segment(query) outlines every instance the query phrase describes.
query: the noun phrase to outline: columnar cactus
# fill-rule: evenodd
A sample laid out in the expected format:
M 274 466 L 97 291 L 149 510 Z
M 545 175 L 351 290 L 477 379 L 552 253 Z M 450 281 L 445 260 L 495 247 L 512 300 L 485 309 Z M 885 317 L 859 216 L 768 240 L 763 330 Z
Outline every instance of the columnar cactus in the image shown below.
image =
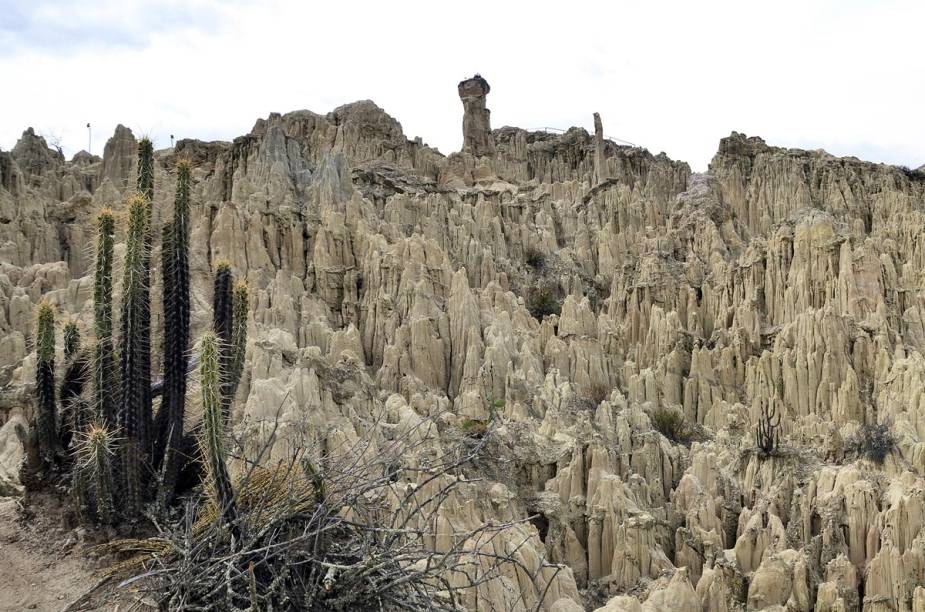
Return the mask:
M 200 369 L 200 378 L 203 414 L 203 451 L 211 478 L 218 518 L 235 530 L 236 513 L 233 490 L 225 461 L 224 440 L 224 419 L 221 412 L 220 365 L 220 340 L 214 332 L 207 332 L 201 340 Z
M 65 360 L 69 360 L 76 355 L 80 348 L 81 343 L 79 330 L 76 321 L 70 320 L 64 323 L 63 330 L 64 354 Z
M 142 470 L 147 454 L 150 425 L 150 411 L 146 409 L 145 396 L 150 400 L 150 371 L 145 372 L 145 355 L 150 355 L 144 336 L 140 331 L 144 319 L 150 312 L 144 308 L 144 300 L 148 289 L 145 285 L 145 239 L 147 212 L 147 202 L 143 196 L 133 196 L 129 203 L 129 224 L 124 265 L 122 317 L 122 349 L 120 357 L 121 393 L 119 412 L 123 439 L 121 445 L 121 469 L 123 478 L 125 507 L 127 516 L 135 516 L 140 512 L 142 497 Z
M 164 294 L 163 300 L 164 318 L 164 390 L 160 414 L 165 415 L 158 427 L 159 447 L 165 452 L 161 493 L 161 502 L 166 505 L 173 497 L 176 480 L 180 467 L 179 449 L 183 433 L 187 384 L 186 376 L 190 333 L 190 319 L 189 232 L 190 164 L 181 160 L 177 167 L 178 175 L 173 220 L 165 229 L 163 246 Z
M 64 449 L 69 448 L 75 434 L 83 431 L 81 419 L 84 415 L 80 414 L 77 404 L 82 395 L 89 373 L 89 363 L 88 354 L 80 349 L 80 336 L 76 321 L 67 321 L 63 327 L 64 353 L 65 358 L 64 371 L 59 389 L 61 427 L 59 429 L 59 441 Z
M 92 488 L 95 494 L 97 515 L 100 521 L 105 524 L 111 524 L 114 518 L 113 495 L 114 490 L 112 460 L 114 453 L 115 442 L 113 434 L 105 425 L 94 424 L 89 426 L 77 449 L 77 466 L 79 480 L 84 487 Z
M 111 426 L 116 426 L 116 368 L 112 333 L 113 311 L 112 289 L 113 285 L 112 272 L 114 241 L 114 219 L 111 211 L 107 209 L 100 212 L 98 219 L 98 243 L 96 261 L 94 292 L 94 321 L 96 341 L 93 360 L 94 403 L 97 416 L 101 423 Z
M 762 405 L 758 424 L 756 430 L 756 446 L 766 455 L 771 453 L 779 446 L 780 436 L 779 427 L 781 418 L 774 406 L 766 404 Z
M 233 291 L 232 352 L 229 398 L 233 401 L 243 370 L 247 339 L 248 295 L 248 285 L 243 281 L 236 284 Z
M 150 259 L 153 248 L 153 239 L 154 235 L 153 222 L 154 169 L 153 146 L 149 138 L 143 138 L 138 144 L 138 158 L 137 191 L 145 200 L 145 224 L 143 233 L 142 270 L 142 288 L 139 305 L 138 333 L 140 337 L 139 344 L 148 348 L 139 353 L 138 375 L 142 378 L 142 383 L 139 387 L 142 414 L 152 414 L 151 375 L 151 333 L 150 316 L 151 312 L 150 297 L 150 282 L 151 276 Z M 146 449 L 150 450 L 151 439 L 146 431 L 142 441 Z
M 36 367 L 36 383 L 38 403 L 37 421 L 38 425 L 38 438 L 40 457 L 45 468 L 52 466 L 56 461 L 58 452 L 57 420 L 55 394 L 55 378 L 54 365 L 55 351 L 54 310 L 50 304 L 44 302 L 39 306 L 37 320 L 36 345 L 37 362 Z
M 220 394 L 222 416 L 226 424 L 230 414 L 231 394 L 232 343 L 233 311 L 232 288 L 233 279 L 229 261 L 221 261 L 217 263 L 214 281 L 213 308 L 213 330 L 218 338 L 219 348 Z
M 137 186 L 138 192 L 150 201 L 153 201 L 154 191 L 154 155 L 153 144 L 149 138 L 145 137 L 138 142 L 138 163 Z

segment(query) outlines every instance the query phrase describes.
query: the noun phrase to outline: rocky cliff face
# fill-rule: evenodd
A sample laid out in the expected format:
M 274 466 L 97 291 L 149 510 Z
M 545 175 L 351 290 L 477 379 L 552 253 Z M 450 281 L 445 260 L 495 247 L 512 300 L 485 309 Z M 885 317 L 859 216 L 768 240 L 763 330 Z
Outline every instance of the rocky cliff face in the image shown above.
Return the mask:
M 559 136 L 508 128 L 489 132 L 484 89 L 464 81 L 466 148 L 448 157 L 404 137 L 399 123 L 369 101 L 346 105 L 324 116 L 305 111 L 267 117 L 231 143 L 184 140 L 157 155 L 155 216 L 164 215 L 173 199 L 172 167 L 181 156 L 194 163 L 193 225 L 194 335 L 209 324 L 211 263 L 225 257 L 253 288 L 248 355 L 235 415 L 238 430 L 260 438 L 267 420 L 280 420 L 278 453 L 288 444 L 334 444 L 363 436 L 368 422 L 383 413 L 399 429 L 433 416 L 440 425 L 421 433 L 435 446 L 469 421 L 497 422 L 491 456 L 481 461 L 485 481 L 472 484 L 437 517 L 448 528 L 532 515 L 536 518 L 498 546 L 516 546 L 531 570 L 548 563 L 545 610 L 808 610 L 925 611 L 925 180 L 921 173 L 814 152 L 780 149 L 737 133 L 723 139 L 707 174 L 692 174 L 687 165 L 575 129 Z M 120 211 L 135 168 L 133 134 L 120 125 L 100 160 L 84 154 L 67 163 L 29 129 L 11 153 L 0 152 L 0 381 L 0 480 L 10 481 L 18 449 L 12 426 L 31 414 L 28 385 L 34 374 L 33 307 L 44 296 L 92 330 L 92 218 L 103 205 Z M 766 409 L 781 414 L 781 449 L 767 458 L 755 451 L 754 429 Z M 516 591 L 535 605 L 543 589 L 517 575 L 506 578 L 509 589 L 487 590 L 478 597 L 503 607 Z M 866 457 L 859 433 L 885 424 L 895 441 L 881 464 Z M 668 410 L 684 416 L 686 444 L 668 439 L 654 426 Z M 538 320 L 537 295 L 560 311 Z

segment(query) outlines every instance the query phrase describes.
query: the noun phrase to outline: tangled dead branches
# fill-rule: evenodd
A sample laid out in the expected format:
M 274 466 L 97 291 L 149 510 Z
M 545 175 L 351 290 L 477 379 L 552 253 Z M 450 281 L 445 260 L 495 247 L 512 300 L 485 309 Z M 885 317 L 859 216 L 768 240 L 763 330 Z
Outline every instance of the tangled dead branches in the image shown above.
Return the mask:
M 426 434 L 434 422 L 425 420 L 400 434 L 395 426 L 380 422 L 373 427 L 387 436 L 366 435 L 343 448 L 300 447 L 268 468 L 266 464 L 275 433 L 247 465 L 235 487 L 236 525 L 227 525 L 213 499 L 197 498 L 187 502 L 181 521 L 159 528 L 159 537 L 140 540 L 123 540 L 106 545 L 110 551 L 133 555 L 113 571 L 135 575 L 122 583 L 143 585 L 165 610 L 456 610 L 473 606 L 480 588 L 496 580 L 521 607 L 539 608 L 560 567 L 543 563 L 533 569 L 524 565 L 521 549 L 537 538 L 526 520 L 500 523 L 484 522 L 468 527 L 452 527 L 446 511 L 472 495 L 467 489 L 478 484 L 464 477 L 461 468 L 480 453 L 492 431 L 476 444 L 436 453 Z

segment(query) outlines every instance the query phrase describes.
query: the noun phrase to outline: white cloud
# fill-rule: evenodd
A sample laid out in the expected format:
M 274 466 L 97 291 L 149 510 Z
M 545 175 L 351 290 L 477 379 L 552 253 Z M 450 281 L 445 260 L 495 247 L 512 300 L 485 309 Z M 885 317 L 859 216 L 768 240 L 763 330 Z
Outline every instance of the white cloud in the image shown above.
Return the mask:
M 467 2 L 458 9 L 434 2 L 356 3 L 173 1 L 46 3 L 35 5 L 23 0 L 4 13 L 13 16 L 0 26 L 2 40 L 12 42 L 0 56 L 0 73 L 6 86 L 0 116 L 0 147 L 10 149 L 26 126 L 59 134 L 67 154 L 86 147 L 86 122 L 94 125 L 94 152 L 98 153 L 118 122 L 152 136 L 159 146 L 167 146 L 171 132 L 179 138 L 228 139 L 248 132 L 258 116 L 304 108 L 323 113 L 352 100 L 370 98 L 399 120 L 409 137 L 419 136 L 448 154 L 461 146 L 461 106 L 455 88 L 457 81 L 479 71 L 493 86 L 488 100 L 493 126 L 551 127 L 592 126 L 592 112 L 601 112 L 606 133 L 705 168 L 720 138 L 735 130 L 761 136 L 774 145 L 825 148 L 834 153 L 914 166 L 925 163 L 925 123 L 917 120 L 925 90 L 920 68 L 919 26 L 925 22 L 925 4 L 918 2 L 785 1 L 772 3 L 718 2 L 611 2 L 601 6 L 588 2 Z

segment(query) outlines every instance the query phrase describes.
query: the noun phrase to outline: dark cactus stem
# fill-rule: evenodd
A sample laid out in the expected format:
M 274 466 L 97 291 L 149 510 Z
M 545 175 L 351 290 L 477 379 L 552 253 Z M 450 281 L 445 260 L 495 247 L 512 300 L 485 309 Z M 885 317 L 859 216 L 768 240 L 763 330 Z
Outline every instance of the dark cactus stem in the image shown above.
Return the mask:
M 36 370 L 36 385 L 38 404 L 38 438 L 40 458 L 45 469 L 55 465 L 58 454 L 57 417 L 56 412 L 54 360 L 55 356 L 54 311 L 50 304 L 43 302 L 39 307 L 37 321 L 36 346 L 37 359 Z
M 74 438 L 76 451 L 75 456 L 76 460 L 72 476 L 72 492 L 78 516 L 85 523 L 91 515 L 92 499 L 89 482 L 87 477 L 88 473 L 81 461 L 81 453 L 83 446 L 79 443 L 87 434 L 90 420 L 93 416 L 92 406 L 85 400 L 79 397 L 74 404 L 75 418 Z
M 781 417 L 774 407 L 769 402 L 762 405 L 756 432 L 756 445 L 764 455 L 771 455 L 779 445 L 780 439 L 780 433 L 779 429 Z
M 117 376 L 112 330 L 113 325 L 112 274 L 114 243 L 114 219 L 110 210 L 102 210 L 98 218 L 98 244 L 96 262 L 94 294 L 94 319 L 96 342 L 93 359 L 94 405 L 99 420 L 104 424 L 115 427 L 116 423 L 116 402 Z
M 137 517 L 141 509 L 143 485 L 142 470 L 147 458 L 147 446 L 150 412 L 145 412 L 145 396 L 150 397 L 150 371 L 144 376 L 145 355 L 150 353 L 140 330 L 143 318 L 149 314 L 143 306 L 147 289 L 144 285 L 144 246 L 147 212 L 147 201 L 141 196 L 134 196 L 129 203 L 129 224 L 125 255 L 123 288 L 121 352 L 120 360 L 121 392 L 119 412 L 122 437 L 120 458 L 123 481 L 123 495 L 125 512 L 128 518 Z
M 181 468 L 183 427 L 187 386 L 187 367 L 190 333 L 190 312 L 191 311 L 189 261 L 190 164 L 182 161 L 178 165 L 178 178 L 173 221 L 164 234 L 164 250 L 167 254 L 163 258 L 164 278 L 164 392 L 161 411 L 166 417 L 159 433 L 165 456 L 162 472 L 161 503 L 166 506 L 173 498 L 178 474 Z
M 75 321 L 67 321 L 63 327 L 64 356 L 67 361 L 77 354 L 80 348 L 81 341 L 78 327 Z
M 222 417 L 227 425 L 230 414 L 231 398 L 231 387 L 233 310 L 232 287 L 233 280 L 230 265 L 227 261 L 222 261 L 217 264 L 214 282 L 213 307 L 213 329 L 218 339 L 219 347 L 220 396 Z
M 217 518 L 230 528 L 236 539 L 240 539 L 236 524 L 236 510 L 233 490 L 225 461 L 224 440 L 224 418 L 221 411 L 220 368 L 220 340 L 215 333 L 206 333 L 201 340 L 200 381 L 202 394 L 203 422 L 203 448 L 214 492 Z
M 232 297 L 233 305 L 232 338 L 232 356 L 230 372 L 230 389 L 229 393 L 230 401 L 233 401 L 242 375 L 245 358 L 247 335 L 248 312 L 249 308 L 248 287 L 245 281 L 235 284 Z
M 142 269 L 142 288 L 139 315 L 138 331 L 140 338 L 139 345 L 146 348 L 140 352 L 139 371 L 142 381 L 146 382 L 141 389 L 141 413 L 147 421 L 141 441 L 149 455 L 152 444 L 151 434 L 152 396 L 150 391 L 151 383 L 151 302 L 150 298 L 151 262 L 154 233 L 153 225 L 154 165 L 153 146 L 149 138 L 143 138 L 138 144 L 138 166 L 137 187 L 138 191 L 145 201 L 145 225 L 143 234 Z
M 171 269 L 173 257 L 173 246 L 172 242 L 173 224 L 169 222 L 162 227 L 162 259 L 161 266 L 163 278 L 162 289 L 162 307 L 164 328 L 162 342 L 163 368 L 164 376 L 154 395 L 155 397 L 159 394 L 161 398 L 160 408 L 157 412 L 153 426 L 154 444 L 152 460 L 155 469 L 162 470 L 167 443 L 169 397 L 170 391 L 166 386 L 166 378 L 173 368 L 172 357 L 169 348 L 171 330 L 175 329 L 176 324 L 172 319 L 173 288 L 170 281 L 173 275 Z
M 59 393 L 61 413 L 61 426 L 59 434 L 59 439 L 63 448 L 69 448 L 74 437 L 84 431 L 86 423 L 81 421 L 84 417 L 78 405 L 84 403 L 81 398 L 90 372 L 90 361 L 88 351 L 80 351 L 66 358 L 64 372 L 59 389 Z

